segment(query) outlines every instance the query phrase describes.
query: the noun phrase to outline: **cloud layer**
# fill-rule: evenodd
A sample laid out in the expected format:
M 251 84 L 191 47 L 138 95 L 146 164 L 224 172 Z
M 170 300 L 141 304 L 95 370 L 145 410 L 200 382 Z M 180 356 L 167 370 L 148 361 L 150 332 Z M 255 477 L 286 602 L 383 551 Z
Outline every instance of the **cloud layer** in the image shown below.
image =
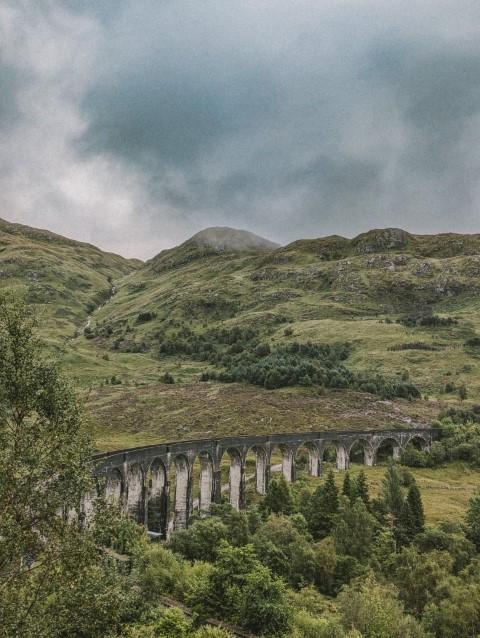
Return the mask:
M 281 242 L 335 233 L 350 236 L 373 227 L 398 226 L 417 232 L 480 232 L 480 6 L 477 1 L 395 2 L 375 0 L 295 0 L 244 0 L 235 3 L 220 0 L 47 0 L 4 0 L 0 7 L 0 217 L 48 228 L 132 256 L 148 257 L 211 224 L 243 227 Z

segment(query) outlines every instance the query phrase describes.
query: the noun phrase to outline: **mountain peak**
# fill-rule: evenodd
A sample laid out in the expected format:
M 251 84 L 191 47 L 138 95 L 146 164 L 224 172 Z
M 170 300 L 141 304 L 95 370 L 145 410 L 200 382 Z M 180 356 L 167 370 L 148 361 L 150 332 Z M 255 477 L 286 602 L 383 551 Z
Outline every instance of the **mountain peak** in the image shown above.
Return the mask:
M 226 227 L 209 227 L 197 233 L 185 243 L 189 244 L 193 243 L 203 248 L 207 248 L 217 252 L 255 251 L 274 250 L 280 246 L 273 242 L 248 231 Z

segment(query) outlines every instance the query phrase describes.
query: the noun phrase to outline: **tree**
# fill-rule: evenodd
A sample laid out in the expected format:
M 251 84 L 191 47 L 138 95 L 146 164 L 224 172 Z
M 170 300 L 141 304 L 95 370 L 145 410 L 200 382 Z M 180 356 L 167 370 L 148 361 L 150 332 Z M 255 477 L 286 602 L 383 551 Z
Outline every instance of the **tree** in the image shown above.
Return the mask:
M 480 584 L 466 584 L 457 579 L 449 587 L 448 595 L 436 604 L 427 605 L 424 616 L 424 625 L 438 638 L 471 638 L 480 634 Z
M 274 578 L 266 567 L 260 565 L 246 575 L 244 586 L 240 590 L 237 621 L 250 631 L 275 636 L 284 636 L 291 626 L 291 612 L 286 599 L 286 589 L 282 579 Z
M 332 535 L 334 540 L 337 553 L 351 556 L 364 563 L 370 556 L 374 540 L 375 531 L 377 526 L 376 521 L 366 508 L 365 504 L 361 500 L 357 500 L 352 504 L 344 498 L 339 511 L 335 519 Z
M 342 623 L 346 630 L 356 629 L 365 638 L 427 638 L 420 626 L 412 617 L 405 614 L 396 592 L 392 586 L 382 585 L 377 582 L 373 574 L 370 574 L 365 581 L 358 585 L 345 587 L 339 595 L 338 600 L 339 607 L 342 614 Z
M 349 499 L 352 499 L 353 493 L 353 487 L 349 472 L 347 471 L 344 476 L 344 478 L 342 488 L 342 494 Z
M 364 470 L 361 470 L 354 482 L 353 489 L 354 497 L 362 500 L 368 509 L 370 502 L 369 491 L 366 476 Z
M 480 491 L 477 491 L 470 499 L 466 516 L 467 532 L 467 536 L 470 541 L 473 542 L 477 550 L 480 551 Z
M 294 512 L 294 503 L 290 487 L 282 473 L 278 479 L 272 479 L 269 484 L 266 495 L 262 502 L 261 506 L 263 510 L 269 513 L 284 514 L 288 515 Z
M 197 521 L 187 529 L 178 531 L 173 534 L 169 542 L 169 547 L 175 552 L 181 554 L 189 560 L 203 560 L 212 562 L 215 560 L 217 548 L 221 540 L 226 540 L 229 535 L 229 531 L 226 525 L 217 517 L 213 517 Z
M 448 553 L 436 551 L 420 554 L 417 548 L 411 546 L 404 549 L 394 557 L 393 580 L 399 591 L 400 597 L 409 612 L 419 617 L 427 604 L 433 600 L 435 592 L 441 580 L 447 577 L 453 565 L 453 561 Z
M 273 577 L 269 569 L 261 564 L 255 555 L 253 546 L 233 547 L 222 541 L 219 548 L 218 557 L 211 576 L 208 598 L 213 612 L 230 621 L 239 624 L 249 630 L 274 635 L 285 633 L 290 626 L 291 616 L 285 593 L 285 585 L 281 579 Z
M 332 528 L 335 514 L 337 514 L 339 505 L 338 492 L 335 482 L 334 472 L 330 470 L 324 483 L 319 486 L 311 496 L 309 507 L 306 516 L 310 532 L 315 539 L 319 539 L 323 538 L 329 534 Z
M 383 481 L 383 500 L 387 510 L 394 518 L 399 518 L 402 512 L 404 500 L 401 484 L 401 478 L 397 469 L 393 463 L 390 463 L 387 469 Z
M 421 494 L 415 481 L 408 489 L 406 501 L 407 502 L 410 514 L 410 521 L 412 538 L 425 530 L 425 518 Z
M 90 636 L 94 626 L 98 629 L 111 613 L 112 626 L 120 619 L 114 608 L 115 604 L 126 607 L 120 585 L 114 576 L 107 573 L 90 534 L 81 530 L 78 525 L 82 497 L 90 490 L 91 467 L 89 460 L 92 449 L 84 427 L 77 397 L 54 363 L 41 356 L 41 343 L 35 338 L 36 318 L 25 304 L 9 295 L 0 298 L 0 606 L 2 613 L 0 636 L 40 636 L 73 635 L 68 626 L 91 626 L 83 635 Z
M 276 575 L 281 576 L 293 587 L 300 587 L 314 582 L 315 574 L 315 558 L 313 550 L 307 538 L 309 535 L 299 531 L 291 517 L 271 515 L 267 521 L 260 527 L 253 539 L 255 550 L 257 555 L 263 564 L 268 566 Z

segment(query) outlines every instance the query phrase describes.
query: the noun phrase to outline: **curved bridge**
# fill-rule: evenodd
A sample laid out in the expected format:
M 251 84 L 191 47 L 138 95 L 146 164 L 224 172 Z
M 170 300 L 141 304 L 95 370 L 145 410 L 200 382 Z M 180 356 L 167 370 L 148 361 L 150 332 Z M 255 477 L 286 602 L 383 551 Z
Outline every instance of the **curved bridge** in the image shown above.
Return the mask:
M 85 497 L 83 507 L 86 519 L 91 515 L 94 500 L 101 495 L 111 502 L 115 502 L 150 529 L 166 537 L 169 525 L 175 529 L 186 528 L 194 508 L 207 513 L 211 504 L 220 502 L 222 491 L 228 491 L 231 505 L 238 510 L 246 507 L 246 478 L 254 478 L 257 493 L 265 495 L 272 470 L 281 470 L 288 483 L 295 480 L 297 460 L 307 457 L 309 474 L 320 477 L 325 457 L 335 458 L 338 470 L 348 470 L 352 454 L 361 452 L 365 465 L 375 465 L 379 449 L 386 447 L 395 460 L 399 459 L 403 448 L 411 442 L 427 452 L 436 434 L 434 429 L 412 429 L 406 430 L 345 431 L 314 432 L 235 437 L 168 443 L 99 454 L 94 457 L 96 484 L 95 492 Z M 247 457 L 253 457 L 255 474 L 247 476 Z M 222 468 L 228 485 L 222 490 Z M 199 497 L 194 499 L 194 487 Z M 271 466 L 276 459 L 278 465 Z

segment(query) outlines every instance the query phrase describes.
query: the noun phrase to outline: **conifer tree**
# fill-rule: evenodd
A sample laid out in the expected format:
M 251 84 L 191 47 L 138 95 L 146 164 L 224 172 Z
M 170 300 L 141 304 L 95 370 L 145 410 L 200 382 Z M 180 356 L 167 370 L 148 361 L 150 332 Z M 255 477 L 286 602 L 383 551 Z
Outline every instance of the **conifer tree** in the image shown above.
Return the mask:
M 292 514 L 294 510 L 294 503 L 290 488 L 283 474 L 278 479 L 274 479 L 270 481 L 265 498 L 262 503 L 261 508 L 270 513 L 283 514 L 288 515 Z
M 355 483 L 354 481 L 353 491 L 356 498 L 360 498 L 368 508 L 370 504 L 370 501 L 368 485 L 365 473 L 362 469 L 356 478 Z
M 343 484 L 342 489 L 342 494 L 350 500 L 354 500 L 354 486 L 350 478 L 350 475 L 348 471 L 347 471 L 344 476 Z
M 414 536 L 424 531 L 425 527 L 425 519 L 421 494 L 415 481 L 409 488 L 406 500 L 409 506 L 410 514 L 411 531 Z
M 330 470 L 326 478 L 325 482 L 316 489 L 312 496 L 307 519 L 309 526 L 309 531 L 315 539 L 320 539 L 326 537 L 331 531 L 335 515 L 338 513 L 339 505 L 338 489 L 335 483 L 334 473 Z
M 395 518 L 399 518 L 402 513 L 404 498 L 401 485 L 401 478 L 397 469 L 392 462 L 388 467 L 383 482 L 383 500 L 388 511 Z

